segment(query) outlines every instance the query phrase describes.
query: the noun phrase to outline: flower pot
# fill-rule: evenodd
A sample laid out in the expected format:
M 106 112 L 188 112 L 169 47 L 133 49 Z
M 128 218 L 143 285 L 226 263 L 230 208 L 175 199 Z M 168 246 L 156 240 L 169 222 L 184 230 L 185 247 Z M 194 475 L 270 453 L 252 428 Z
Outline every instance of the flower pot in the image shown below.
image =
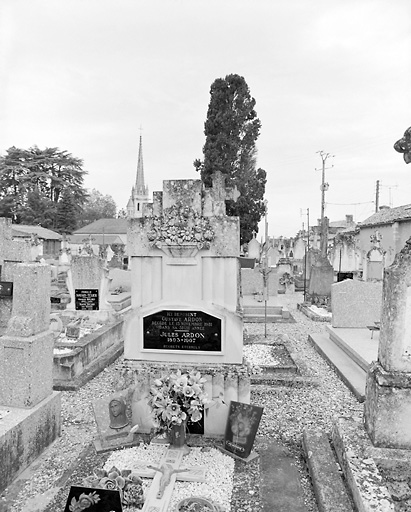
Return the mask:
M 178 502 L 176 508 L 176 512 L 223 512 L 223 508 L 219 505 L 206 498 L 191 496 L 193 497 L 186 498 Z
M 172 425 L 170 428 L 169 433 L 169 437 L 170 445 L 177 448 L 180 448 L 184 446 L 186 441 L 186 421 L 182 421 L 182 423 L 178 425 Z

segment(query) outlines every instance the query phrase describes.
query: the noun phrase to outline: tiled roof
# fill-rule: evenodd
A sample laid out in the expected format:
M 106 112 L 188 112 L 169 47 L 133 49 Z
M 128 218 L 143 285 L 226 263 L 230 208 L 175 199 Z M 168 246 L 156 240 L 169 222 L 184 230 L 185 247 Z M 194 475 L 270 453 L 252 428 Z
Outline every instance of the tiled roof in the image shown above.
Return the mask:
M 401 206 L 392 208 L 384 208 L 370 216 L 359 224 L 360 227 L 385 224 L 391 224 L 397 221 L 411 220 L 411 204 Z
M 127 219 L 121 218 L 109 218 L 107 219 L 100 219 L 73 232 L 73 235 L 82 234 L 127 234 Z
M 27 237 L 33 234 L 38 236 L 40 238 L 46 240 L 61 240 L 63 236 L 56 232 L 41 226 L 35 226 L 19 224 L 12 224 L 12 235 L 18 237 L 22 237 L 26 236 Z

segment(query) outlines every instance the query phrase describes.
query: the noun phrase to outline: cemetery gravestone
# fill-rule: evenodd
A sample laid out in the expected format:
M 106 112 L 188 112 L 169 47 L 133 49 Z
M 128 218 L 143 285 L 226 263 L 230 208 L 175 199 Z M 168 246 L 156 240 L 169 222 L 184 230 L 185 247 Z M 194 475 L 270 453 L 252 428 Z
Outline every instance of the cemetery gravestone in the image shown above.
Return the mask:
M 69 311 L 76 311 L 78 315 L 88 314 L 92 311 L 103 319 L 110 318 L 111 308 L 107 301 L 109 284 L 108 271 L 103 260 L 94 255 L 86 254 L 85 255 L 73 256 L 71 261 L 71 265 L 67 273 L 67 285 L 70 294 L 71 300 L 66 309 Z
M 381 319 L 382 297 L 382 284 L 348 279 L 337 283 L 333 284 L 331 288 L 332 326 L 338 328 L 364 328 L 368 326 L 372 326 Z
M 53 391 L 53 381 L 52 377 L 54 336 L 50 329 L 50 266 L 42 264 L 19 263 L 14 267 L 14 283 L 13 308 L 6 334 L 0 338 L 0 407 L 7 407 L 8 415 L 0 421 L 0 453 L 7 453 L 0 466 L 0 491 L 10 484 L 17 474 L 28 466 L 60 433 L 60 394 Z
M 317 254 L 313 252 L 310 258 L 311 264 L 307 298 L 312 304 L 321 305 L 329 305 L 331 300 L 331 289 L 334 279 L 334 271 L 332 266 L 327 257 Z
M 207 378 L 206 388 L 212 404 L 205 413 L 204 432 L 210 435 L 224 435 L 229 399 L 249 401 L 250 391 L 250 378 L 242 356 L 243 336 L 240 300 L 239 219 L 225 215 L 225 201 L 228 196 L 221 173 L 215 173 L 212 188 L 204 189 L 201 180 L 171 180 L 163 182 L 163 192 L 154 192 L 153 203 L 144 203 L 142 217 L 130 219 L 128 235 L 128 250 L 130 259 L 132 307 L 125 330 L 125 355 L 124 386 L 133 389 L 132 409 L 134 413 L 146 418 L 147 392 L 155 375 L 180 369 L 184 372 L 195 369 Z
M 14 240 L 12 236 L 12 227 L 11 220 L 6 218 L 0 217 L 0 279 L 3 283 L 1 287 L 2 291 L 0 294 L 0 329 L 5 329 L 11 316 L 12 304 L 12 285 L 14 278 L 14 270 L 17 264 L 21 262 L 27 262 L 31 261 L 31 248 L 30 241 L 26 240 Z
M 398 448 L 411 449 L 411 309 L 411 239 L 409 239 L 403 249 L 397 255 L 392 265 L 386 269 L 384 273 L 380 338 L 378 356 L 378 361 L 371 364 L 367 378 L 365 409 L 364 413 L 366 429 L 374 445 L 387 448 Z

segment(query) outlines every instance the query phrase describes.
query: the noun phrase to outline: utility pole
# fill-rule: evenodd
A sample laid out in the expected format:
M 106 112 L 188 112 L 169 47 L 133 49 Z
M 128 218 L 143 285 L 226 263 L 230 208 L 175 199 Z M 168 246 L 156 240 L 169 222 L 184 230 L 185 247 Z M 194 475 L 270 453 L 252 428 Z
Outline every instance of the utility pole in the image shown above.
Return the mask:
M 309 216 L 309 208 L 307 208 L 307 245 L 305 246 L 304 263 L 304 303 L 306 300 L 306 294 L 307 268 L 307 260 L 309 255 L 310 243 L 310 236 L 309 229 L 310 231 Z
M 262 274 L 263 278 L 263 286 L 264 308 L 264 320 L 265 326 L 264 330 L 265 338 L 267 338 L 267 309 L 269 297 L 268 280 L 268 276 L 271 270 L 268 266 L 268 252 L 269 248 L 268 237 L 268 201 L 266 200 L 264 201 L 265 211 L 265 242 L 263 245 L 264 250 L 263 257 L 263 264 L 260 270 Z
M 332 155 L 321 150 L 316 152 L 319 154 L 322 161 L 322 169 L 314 169 L 322 171 L 322 182 L 320 187 L 321 191 L 321 255 L 326 258 L 327 252 L 327 231 L 325 223 L 325 192 L 329 189 L 329 184 L 325 182 L 325 171 L 331 167 L 326 168 L 326 162 L 328 158 L 332 158 L 336 155 Z M 331 168 L 334 166 L 332 164 Z
M 380 182 L 378 179 L 376 182 L 376 188 L 375 205 L 375 213 L 377 213 L 379 209 L 379 196 L 380 186 Z

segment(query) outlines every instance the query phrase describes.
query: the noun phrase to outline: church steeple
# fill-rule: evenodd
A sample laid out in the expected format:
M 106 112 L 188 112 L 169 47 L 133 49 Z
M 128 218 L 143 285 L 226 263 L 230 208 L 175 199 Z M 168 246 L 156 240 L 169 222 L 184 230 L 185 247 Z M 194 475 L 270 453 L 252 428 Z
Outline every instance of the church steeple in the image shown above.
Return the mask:
M 138 218 L 142 216 L 142 204 L 149 202 L 149 193 L 148 188 L 145 184 L 144 173 L 143 159 L 142 140 L 142 136 L 140 133 L 139 148 L 137 170 L 135 184 L 132 188 L 131 195 L 127 205 L 127 213 L 128 217 L 136 217 Z
M 148 190 L 145 185 L 144 176 L 143 154 L 142 147 L 142 135 L 140 135 L 138 160 L 135 187 L 135 193 L 140 196 L 144 196 L 148 195 Z

